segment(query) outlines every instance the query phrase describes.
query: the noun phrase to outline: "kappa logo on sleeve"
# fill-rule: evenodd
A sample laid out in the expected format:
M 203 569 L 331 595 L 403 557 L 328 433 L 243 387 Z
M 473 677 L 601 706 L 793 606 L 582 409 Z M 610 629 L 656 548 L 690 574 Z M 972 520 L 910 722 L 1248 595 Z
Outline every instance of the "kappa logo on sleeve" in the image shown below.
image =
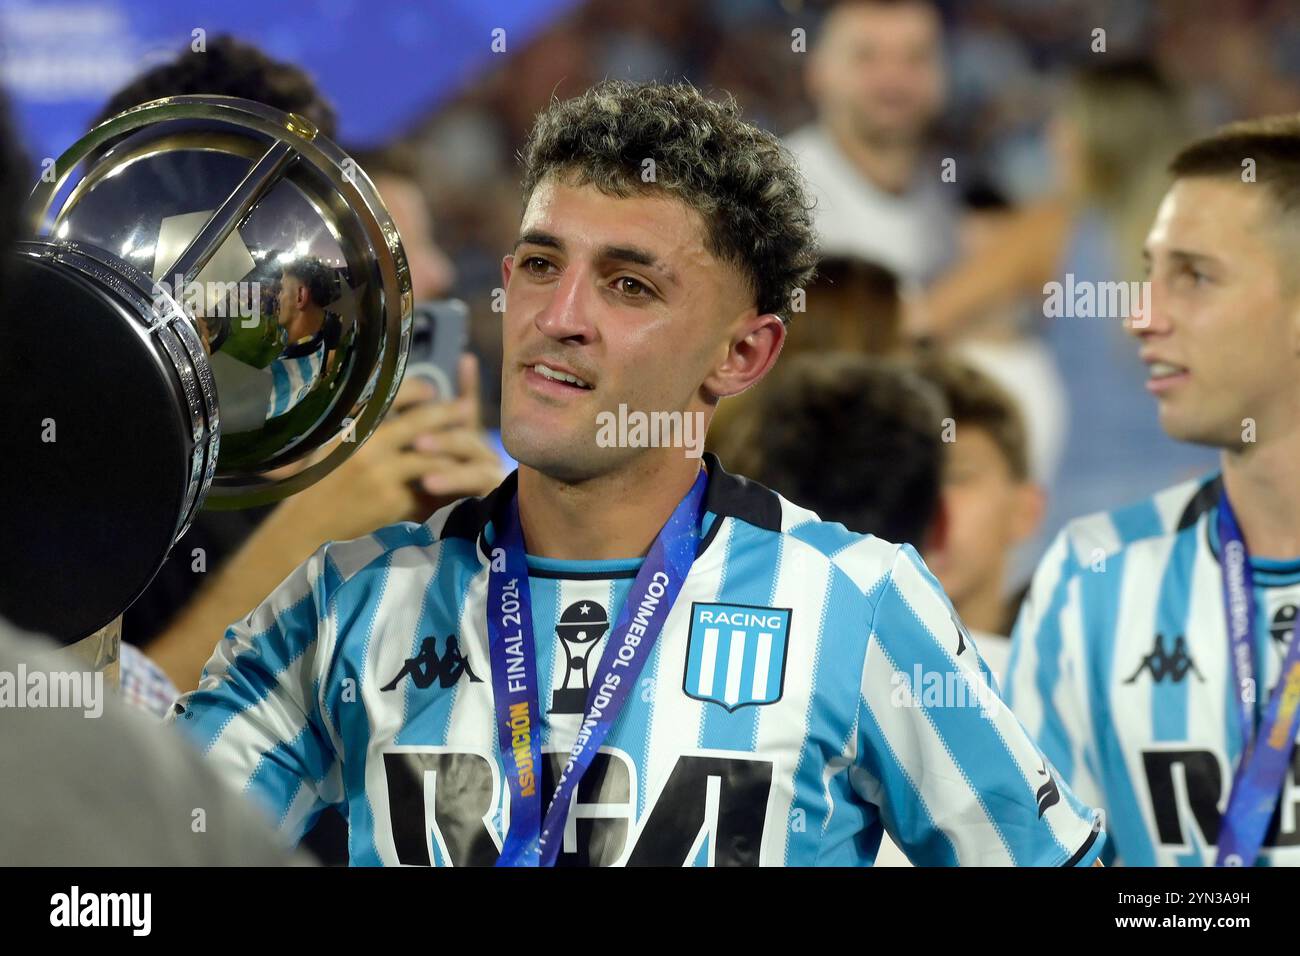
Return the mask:
M 755 606 L 701 603 L 692 603 L 683 690 L 690 697 L 719 704 L 732 713 L 742 706 L 770 704 L 780 699 L 783 692 L 788 640 L 792 609 Z

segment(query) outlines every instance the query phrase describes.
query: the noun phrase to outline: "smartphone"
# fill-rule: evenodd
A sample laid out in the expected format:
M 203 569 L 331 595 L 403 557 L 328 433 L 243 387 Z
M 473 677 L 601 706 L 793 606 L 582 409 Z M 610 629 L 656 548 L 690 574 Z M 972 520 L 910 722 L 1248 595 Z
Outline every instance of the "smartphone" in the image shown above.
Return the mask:
M 469 327 L 469 309 L 464 301 L 457 299 L 444 299 L 418 303 L 413 307 L 412 333 L 405 373 L 406 377 L 414 376 L 424 378 L 435 386 L 440 400 L 450 400 L 458 396 L 458 371 L 459 357 L 467 350 Z

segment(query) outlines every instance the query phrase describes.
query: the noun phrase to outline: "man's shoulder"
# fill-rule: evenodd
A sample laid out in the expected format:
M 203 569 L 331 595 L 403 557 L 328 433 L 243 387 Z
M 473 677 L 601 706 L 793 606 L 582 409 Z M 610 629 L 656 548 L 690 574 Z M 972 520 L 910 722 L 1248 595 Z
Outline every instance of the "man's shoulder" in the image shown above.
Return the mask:
M 844 575 L 865 595 L 871 595 L 888 574 L 901 547 L 880 537 L 848 530 L 843 524 L 823 520 L 813 511 L 797 504 L 754 480 L 726 472 L 715 460 L 706 507 L 710 513 L 736 523 L 738 538 L 733 538 L 732 545 L 760 546 L 767 543 L 776 543 L 788 557 L 806 567 L 828 567 Z M 706 530 L 706 544 L 719 532 L 722 523 L 719 519 Z
M 788 134 L 782 142 L 795 158 L 801 172 L 813 188 L 818 188 L 828 180 L 838 180 L 844 173 L 844 159 L 837 146 L 818 123 L 811 123 Z
M 486 519 L 484 512 L 486 497 L 467 497 L 455 501 L 439 509 L 423 522 L 403 521 L 394 523 L 353 539 L 327 542 L 319 552 L 321 566 L 317 572 L 327 576 L 327 593 L 331 596 L 368 590 L 381 581 L 386 589 L 400 587 L 404 575 L 436 573 L 443 574 L 462 572 L 476 573 L 484 565 L 479 545 L 479 537 Z
M 821 127 L 816 123 L 809 123 L 792 131 L 785 136 L 782 141 L 786 148 L 798 156 L 806 152 L 823 150 L 829 145 L 829 141 Z
M 1106 511 L 1101 511 L 1074 519 L 1067 523 L 1058 536 L 1056 548 L 1077 567 L 1087 567 L 1123 554 L 1157 553 L 1171 540 L 1182 534 L 1193 533 L 1200 521 L 1217 503 L 1221 489 L 1221 479 L 1217 472 L 1179 483 L 1140 500 Z

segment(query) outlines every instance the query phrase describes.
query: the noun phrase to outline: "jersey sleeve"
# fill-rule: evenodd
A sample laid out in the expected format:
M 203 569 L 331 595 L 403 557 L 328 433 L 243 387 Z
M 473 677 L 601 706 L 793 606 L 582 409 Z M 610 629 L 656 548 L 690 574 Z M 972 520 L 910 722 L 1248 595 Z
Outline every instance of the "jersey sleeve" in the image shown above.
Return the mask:
M 1098 807 L 1104 803 L 1094 768 L 1099 766 L 1093 745 L 1094 735 L 1090 730 L 1084 641 L 1085 623 L 1079 576 L 1080 569 L 1066 532 L 1062 531 L 1040 562 L 1013 629 L 1011 652 L 1004 689 L 1005 699 L 1065 781 L 1080 798 Z
M 337 579 L 327 555 L 327 544 L 300 566 L 244 619 L 230 626 L 204 669 L 198 688 L 180 697 L 167 719 L 200 748 L 220 775 L 239 790 L 251 794 L 290 843 L 297 843 L 326 806 L 341 800 L 340 763 L 336 746 L 315 698 L 319 670 L 324 658 L 320 636 L 325 629 L 325 611 Z
M 857 758 L 851 777 L 858 794 L 878 808 L 885 829 L 908 857 L 917 865 L 1090 865 L 1104 843 L 1099 814 L 1078 800 L 998 694 L 991 673 L 934 577 L 910 545 L 898 548 L 889 572 L 874 589 L 874 608 L 861 680 Z

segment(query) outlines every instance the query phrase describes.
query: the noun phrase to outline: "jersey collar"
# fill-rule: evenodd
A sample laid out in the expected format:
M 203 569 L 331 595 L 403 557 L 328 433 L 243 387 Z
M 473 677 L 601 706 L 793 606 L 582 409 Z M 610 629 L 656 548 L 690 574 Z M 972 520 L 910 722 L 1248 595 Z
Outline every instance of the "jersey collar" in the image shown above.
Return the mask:
M 705 513 L 698 555 L 703 555 L 718 533 L 722 518 L 731 517 L 765 530 L 780 531 L 782 512 L 779 498 L 773 491 L 751 480 L 727 472 L 713 453 L 705 451 L 703 459 L 710 478 L 705 496 Z M 440 536 L 476 541 L 481 559 L 486 563 L 489 559 L 493 524 L 500 522 L 504 508 L 517 492 L 518 473 L 516 469 L 497 488 L 484 497 L 466 499 L 449 515 Z
M 1206 542 L 1216 562 L 1221 562 L 1217 515 L 1219 498 L 1222 490 L 1222 474 L 1217 474 L 1200 488 L 1188 504 L 1179 522 L 1178 528 L 1181 532 L 1204 517 Z M 1280 587 L 1300 583 L 1300 557 L 1287 560 L 1266 559 L 1252 556 L 1250 561 L 1255 583 L 1265 587 Z

